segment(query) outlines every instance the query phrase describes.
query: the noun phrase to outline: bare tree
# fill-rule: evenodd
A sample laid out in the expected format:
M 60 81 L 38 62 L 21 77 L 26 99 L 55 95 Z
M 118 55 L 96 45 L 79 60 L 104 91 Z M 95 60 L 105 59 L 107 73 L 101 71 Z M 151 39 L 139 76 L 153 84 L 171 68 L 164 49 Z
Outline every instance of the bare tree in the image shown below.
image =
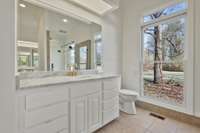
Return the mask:
M 161 64 L 162 56 L 162 51 L 160 37 L 160 31 L 159 26 L 155 26 L 151 29 L 149 29 L 145 30 L 145 33 L 151 35 L 153 37 L 154 41 L 154 69 L 153 67 L 154 71 L 154 83 L 159 83 L 162 79 L 162 62 Z M 155 19 L 160 17 L 163 13 L 163 11 L 159 12 L 157 12 L 151 15 L 151 19 Z

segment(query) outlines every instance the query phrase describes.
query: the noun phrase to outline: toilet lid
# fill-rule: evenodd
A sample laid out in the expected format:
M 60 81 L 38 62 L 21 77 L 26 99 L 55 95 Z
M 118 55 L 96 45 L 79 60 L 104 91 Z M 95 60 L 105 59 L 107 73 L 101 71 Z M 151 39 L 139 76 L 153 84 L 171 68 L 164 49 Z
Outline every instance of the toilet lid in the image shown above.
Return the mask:
M 121 89 L 120 92 L 121 94 L 128 95 L 138 96 L 140 95 L 136 92 L 131 90 L 124 89 Z

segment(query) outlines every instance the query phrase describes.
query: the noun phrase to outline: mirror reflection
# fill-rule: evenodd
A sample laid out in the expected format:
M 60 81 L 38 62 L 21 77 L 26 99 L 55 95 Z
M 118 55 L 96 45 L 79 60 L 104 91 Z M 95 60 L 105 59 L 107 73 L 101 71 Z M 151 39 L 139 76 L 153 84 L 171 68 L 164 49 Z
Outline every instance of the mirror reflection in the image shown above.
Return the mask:
M 92 22 L 86 21 L 81 21 L 77 19 L 55 12 L 33 5 L 24 1 L 19 1 L 18 14 L 18 24 L 17 29 L 18 33 L 17 40 L 17 52 L 18 72 L 49 71 L 60 71 L 67 70 L 73 67 L 78 70 L 101 69 L 102 65 L 102 43 L 101 26 Z

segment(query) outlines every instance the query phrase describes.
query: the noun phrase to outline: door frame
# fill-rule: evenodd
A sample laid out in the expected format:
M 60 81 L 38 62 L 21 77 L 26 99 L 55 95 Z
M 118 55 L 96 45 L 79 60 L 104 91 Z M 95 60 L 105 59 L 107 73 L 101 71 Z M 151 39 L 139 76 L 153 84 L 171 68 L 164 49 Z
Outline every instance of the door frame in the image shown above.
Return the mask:
M 86 70 L 91 69 L 91 40 L 88 40 L 84 41 L 76 45 L 75 46 L 75 61 L 77 65 L 78 69 L 80 69 L 80 63 L 81 65 L 80 60 L 80 48 L 83 47 L 87 47 L 87 57 Z

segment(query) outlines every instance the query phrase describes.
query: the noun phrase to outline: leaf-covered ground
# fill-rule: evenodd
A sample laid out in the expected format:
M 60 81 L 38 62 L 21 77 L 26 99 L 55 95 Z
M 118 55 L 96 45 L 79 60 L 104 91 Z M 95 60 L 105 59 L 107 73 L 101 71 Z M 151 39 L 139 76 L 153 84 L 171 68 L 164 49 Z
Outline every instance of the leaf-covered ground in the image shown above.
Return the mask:
M 173 103 L 182 105 L 184 102 L 184 90 L 183 86 L 184 82 L 184 73 L 182 72 L 163 72 L 163 81 L 158 84 L 154 84 L 153 81 L 153 72 L 151 71 L 149 71 L 144 73 L 144 96 L 153 97 L 151 98 L 156 98 L 167 101 L 168 102 L 173 102 Z

